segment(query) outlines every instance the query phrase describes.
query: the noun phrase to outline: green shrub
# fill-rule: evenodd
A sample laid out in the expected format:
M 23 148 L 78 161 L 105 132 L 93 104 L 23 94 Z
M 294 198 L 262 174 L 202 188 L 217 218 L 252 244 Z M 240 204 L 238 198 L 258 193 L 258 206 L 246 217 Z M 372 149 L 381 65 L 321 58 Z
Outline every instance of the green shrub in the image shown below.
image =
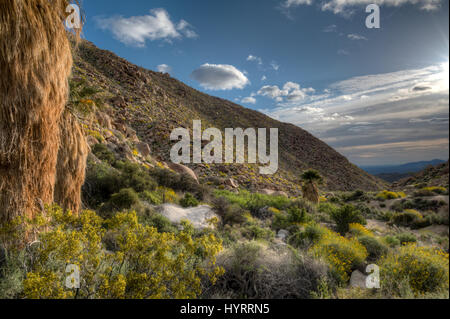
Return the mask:
M 417 241 L 417 239 L 415 235 L 411 233 L 403 233 L 396 235 L 396 237 L 399 241 L 401 245 L 403 245 L 409 243 L 416 243 Z
M 355 239 L 353 238 L 348 239 L 337 234 L 328 229 L 324 229 L 325 233 L 317 243 L 309 249 L 310 253 L 319 258 L 324 258 L 331 266 L 336 279 L 341 283 L 345 283 L 348 281 L 351 271 L 361 265 L 368 255 L 366 248 Z
M 324 227 L 314 223 L 311 223 L 306 226 L 304 230 L 296 232 L 288 238 L 288 243 L 293 246 L 298 248 L 301 247 L 307 247 L 319 241 L 327 232 Z
M 365 247 L 369 255 L 368 258 L 369 261 L 375 261 L 377 260 L 388 252 L 388 248 L 376 238 L 371 236 L 360 236 L 359 238 L 358 236 L 358 241 Z
M 119 171 L 111 167 L 105 163 L 96 164 L 88 163 L 86 174 L 85 182 L 82 189 L 83 202 L 87 203 L 88 207 L 97 208 L 101 204 L 109 200 L 111 195 L 118 192 L 124 187 L 122 178 Z
M 147 226 L 154 227 L 161 233 L 177 233 L 178 231 L 177 227 L 174 225 L 172 223 L 169 219 L 164 216 L 160 214 L 158 214 L 152 211 L 148 211 L 143 214 L 139 215 L 139 220 L 142 224 Z
M 389 200 L 393 199 L 402 198 L 406 197 L 406 194 L 403 192 L 394 192 L 385 190 L 377 194 L 377 199 L 384 200 Z
M 136 192 L 151 191 L 155 191 L 157 184 L 150 174 L 150 172 L 148 169 L 141 165 L 129 162 L 118 162 L 114 165 L 121 171 L 121 176 L 123 183 L 124 187 L 129 188 L 133 188 Z
M 190 193 L 186 193 L 184 197 L 180 200 L 180 205 L 185 208 L 191 207 L 195 207 L 199 205 L 199 201 L 191 194 Z
M 397 237 L 393 236 L 387 236 L 383 238 L 387 245 L 389 245 L 391 247 L 396 247 L 401 245 L 400 241 Z
M 395 297 L 402 296 L 402 285 L 406 282 L 411 289 L 415 297 L 420 297 L 425 294 L 430 293 L 439 293 L 446 291 L 448 296 L 449 278 L 449 258 L 448 254 L 438 249 L 427 247 L 419 247 L 414 244 L 409 244 L 402 247 L 396 252 L 392 252 L 380 261 L 380 268 L 381 286 L 385 294 L 390 297 Z
M 409 209 L 410 210 L 406 210 L 403 212 L 394 214 L 392 218 L 392 222 L 397 225 L 404 226 L 410 226 L 417 221 L 421 220 L 424 218 L 423 217 L 418 211 Z
M 274 196 L 249 192 L 244 190 L 237 194 L 227 191 L 221 190 L 223 191 L 217 190 L 214 195 L 224 197 L 230 202 L 234 204 L 238 204 L 240 206 L 244 209 L 249 211 L 253 214 L 257 215 L 259 212 L 259 210 L 265 207 L 271 207 L 275 208 L 279 210 L 283 210 L 291 205 L 291 201 L 287 198 L 283 196 Z
M 222 226 L 228 225 L 241 224 L 246 221 L 245 214 L 246 212 L 240 206 L 235 204 L 233 205 L 224 197 L 217 197 L 212 200 L 213 207 L 217 215 L 221 218 Z
M 335 210 L 330 214 L 337 226 L 337 230 L 340 234 L 345 235 L 349 230 L 349 224 L 352 223 L 366 224 L 366 222 L 360 211 L 355 208 L 354 206 L 350 205 L 345 205 Z
M 132 206 L 137 204 L 140 202 L 138 194 L 131 188 L 126 188 L 121 190 L 117 193 L 112 195 L 108 203 L 109 203 L 111 208 L 116 211 L 120 211 L 131 208 Z
M 146 190 L 146 191 L 141 192 L 139 195 L 141 199 L 150 203 L 151 204 L 155 205 L 159 205 L 163 204 L 162 196 L 161 196 L 160 192 L 156 191 L 151 192 Z
M 115 161 L 115 157 L 114 153 L 110 150 L 109 150 L 107 146 L 99 143 L 100 144 L 95 144 L 92 148 L 92 153 L 99 159 L 109 164 L 113 164 Z
M 290 224 L 299 223 L 305 223 L 309 221 L 310 219 L 305 208 L 300 209 L 296 206 L 292 206 L 287 209 L 288 220 Z
M 255 225 L 252 225 L 248 226 L 243 229 L 243 236 L 250 240 L 270 240 L 274 238 L 275 234 L 272 230 Z

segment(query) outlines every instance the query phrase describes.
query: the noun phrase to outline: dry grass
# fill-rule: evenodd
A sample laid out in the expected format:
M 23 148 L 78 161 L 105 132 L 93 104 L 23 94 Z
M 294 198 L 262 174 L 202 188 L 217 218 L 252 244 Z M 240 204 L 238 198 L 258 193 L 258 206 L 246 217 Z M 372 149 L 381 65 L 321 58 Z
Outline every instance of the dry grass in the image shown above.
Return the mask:
M 63 209 L 75 212 L 79 211 L 81 204 L 81 188 L 84 182 L 85 177 L 86 161 L 89 152 L 89 148 L 80 125 L 73 115 L 66 111 L 63 115 L 61 121 L 60 141 L 61 142 L 58 154 L 56 183 L 54 193 L 54 201 L 60 205 Z
M 68 78 L 71 72 L 72 56 L 67 34 L 63 25 L 63 20 L 66 15 L 65 10 L 69 0 L 0 0 L 0 68 L 2 74 L 0 81 L 0 222 L 8 220 L 18 215 L 32 216 L 39 207 L 38 203 L 53 203 L 57 158 L 60 141 L 60 129 L 59 124 L 68 96 Z

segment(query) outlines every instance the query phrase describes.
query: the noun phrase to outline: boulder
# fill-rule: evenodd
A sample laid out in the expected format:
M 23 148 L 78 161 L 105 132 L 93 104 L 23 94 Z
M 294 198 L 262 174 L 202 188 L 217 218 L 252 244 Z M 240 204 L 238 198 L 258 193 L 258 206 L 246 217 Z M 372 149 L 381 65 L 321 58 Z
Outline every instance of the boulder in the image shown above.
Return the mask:
M 279 230 L 277 234 L 277 238 L 283 241 L 284 242 L 286 242 L 289 235 L 289 231 L 282 229 L 280 230 Z
M 358 270 L 355 270 L 352 274 L 350 280 L 350 287 L 353 287 L 366 288 L 366 280 L 367 276 L 362 273 Z
M 150 146 L 146 143 L 141 142 L 136 145 L 137 149 L 140 153 L 141 155 L 145 157 L 150 155 L 151 151 Z
M 212 226 L 207 222 L 211 219 L 217 216 L 211 207 L 207 205 L 197 206 L 199 207 L 186 208 L 186 209 L 174 204 L 163 204 L 163 205 L 156 207 L 156 211 L 167 218 L 174 223 L 179 223 L 183 220 L 187 220 L 191 222 L 195 229 L 200 229 L 209 228 Z
M 187 175 L 191 177 L 198 183 L 198 179 L 194 171 L 191 169 L 181 164 L 178 164 L 170 162 L 168 164 L 169 168 L 178 173 Z

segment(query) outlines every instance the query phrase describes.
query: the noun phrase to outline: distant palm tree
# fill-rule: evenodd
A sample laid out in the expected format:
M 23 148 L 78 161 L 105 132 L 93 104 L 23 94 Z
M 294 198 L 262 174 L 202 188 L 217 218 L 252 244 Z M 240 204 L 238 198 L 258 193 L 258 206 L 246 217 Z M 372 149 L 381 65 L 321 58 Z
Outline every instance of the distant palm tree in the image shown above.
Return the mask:
M 319 192 L 317 184 L 319 184 L 322 182 L 322 178 L 319 172 L 315 170 L 311 169 L 306 171 L 301 175 L 302 182 L 303 180 L 302 187 L 303 197 L 309 201 L 313 203 L 319 203 Z

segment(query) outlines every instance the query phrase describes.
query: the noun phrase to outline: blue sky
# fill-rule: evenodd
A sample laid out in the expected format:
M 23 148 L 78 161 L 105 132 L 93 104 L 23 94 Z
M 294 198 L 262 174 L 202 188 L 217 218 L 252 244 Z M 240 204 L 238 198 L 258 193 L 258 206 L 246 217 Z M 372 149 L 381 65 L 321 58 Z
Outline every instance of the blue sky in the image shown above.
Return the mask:
M 197 89 L 265 113 L 284 122 L 290 122 L 306 129 L 335 148 L 355 163 L 361 165 L 389 164 L 448 157 L 448 90 L 449 14 L 448 1 L 434 0 L 240 0 L 215 1 L 207 0 L 183 1 L 115 1 L 98 0 L 83 2 L 87 22 L 84 29 L 84 37 L 101 48 L 110 50 L 133 63 L 149 69 L 166 71 L 176 78 Z M 368 29 L 365 25 L 367 14 L 364 9 L 368 3 L 381 3 L 381 29 Z

